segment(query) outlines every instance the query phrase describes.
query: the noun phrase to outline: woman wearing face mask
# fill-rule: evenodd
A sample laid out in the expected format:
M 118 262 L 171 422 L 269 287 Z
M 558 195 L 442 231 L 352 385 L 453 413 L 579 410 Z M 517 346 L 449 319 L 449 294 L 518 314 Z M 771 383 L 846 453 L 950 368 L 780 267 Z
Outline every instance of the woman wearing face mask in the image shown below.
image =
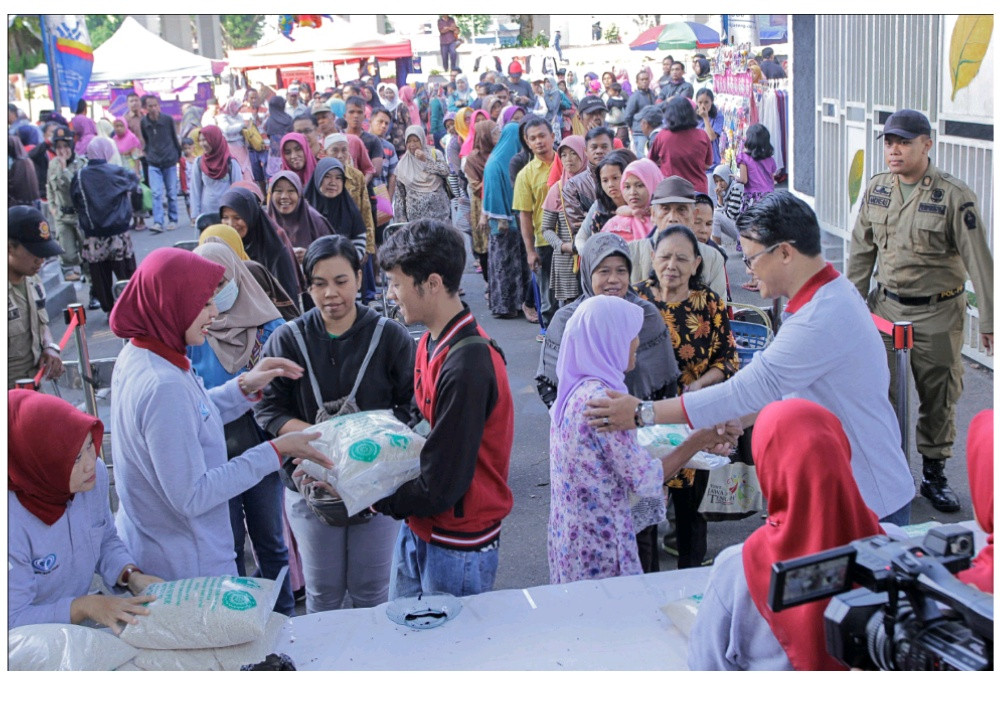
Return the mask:
M 40 623 L 80 623 L 87 620 L 110 627 L 117 634 L 122 623 L 135 623 L 137 615 L 149 615 L 143 604 L 156 599 L 152 596 L 127 597 L 88 595 L 95 572 L 111 590 L 138 594 L 149 584 L 163 580 L 140 572 L 116 531 L 108 500 L 109 481 L 107 467 L 98 456 L 103 436 L 103 424 L 97 419 L 78 410 L 63 399 L 28 390 L 8 391 L 8 428 L 9 434 L 8 481 L 8 628 Z
M 701 281 L 702 260 L 699 254 L 700 246 L 692 231 L 685 226 L 670 226 L 658 237 L 653 257 L 653 274 L 637 286 L 637 296 L 655 305 L 670 332 L 672 346 L 681 374 L 678 380 L 678 392 L 691 392 L 723 381 L 733 376 L 740 365 L 735 340 L 731 332 L 725 302 Z M 697 510 L 709 481 L 707 471 L 685 469 L 668 483 L 674 504 L 676 518 L 678 569 L 702 566 L 707 550 L 707 522 Z
M 116 521 L 119 533 L 141 570 L 159 573 L 167 579 L 237 574 L 228 500 L 250 488 L 278 469 L 285 456 L 303 457 L 329 467 L 329 459 L 308 444 L 318 433 L 291 433 L 259 445 L 227 461 L 224 424 L 239 418 L 258 400 L 260 391 L 275 377 L 301 378 L 302 368 L 284 359 L 265 359 L 250 370 L 208 391 L 192 372 L 185 348 L 203 344 L 217 312 L 213 297 L 224 285 L 225 268 L 190 252 L 164 247 L 149 254 L 133 275 L 110 316 L 111 332 L 130 341 L 118 356 L 112 379 L 115 401 L 111 415 L 116 486 L 121 502 Z
M 408 421 L 413 391 L 414 344 L 405 328 L 355 301 L 361 282 L 361 264 L 356 250 L 348 238 L 338 235 L 319 238 L 308 249 L 304 263 L 315 307 L 297 320 L 276 330 L 263 351 L 265 357 L 283 358 L 295 364 L 312 368 L 321 397 L 317 398 L 310 382 L 281 378 L 268 387 L 254 413 L 259 424 L 274 436 L 304 430 L 313 425 L 321 408 L 327 414 L 335 414 L 356 386 L 353 401 L 361 411 L 389 409 L 401 420 Z M 374 606 L 387 600 L 391 556 L 399 524 L 389 517 L 363 512 L 344 525 L 333 525 L 313 511 L 303 494 L 324 488 L 322 484 L 299 484 L 299 491 L 285 493 L 286 510 L 301 553 L 306 583 L 306 608 L 309 613 L 342 608 L 348 592 L 354 608 Z M 362 373 L 365 355 L 374 344 L 373 355 Z M 292 327 L 301 333 L 301 346 Z
M 585 140 L 580 136 L 570 136 L 563 140 L 557 152 L 562 164 L 562 173 L 559 181 L 552 185 L 543 204 L 543 217 L 542 222 L 543 236 L 553 249 L 551 284 L 555 297 L 561 304 L 565 304 L 579 296 L 580 290 L 578 279 L 573 263 L 576 252 L 573 246 L 573 237 L 563 209 L 562 190 L 568 180 L 575 175 L 583 171 L 587 165 Z
M 656 164 L 647 159 L 640 159 L 629 164 L 622 173 L 620 191 L 626 205 L 602 227 L 601 232 L 616 233 L 628 242 L 633 266 L 631 282 L 635 284 L 646 279 L 652 267 L 652 251 L 649 234 L 654 227 L 651 217 L 650 203 L 657 184 L 664 178 Z
M 626 149 L 616 149 L 607 155 L 596 167 L 596 199 L 588 211 L 576 234 L 574 241 L 576 249 L 583 252 L 586 241 L 596 232 L 600 232 L 603 226 L 616 215 L 619 208 L 627 205 L 620 188 L 623 171 L 627 166 L 636 160 L 635 154 Z
M 321 159 L 305 192 L 306 199 L 330 224 L 335 232 L 351 240 L 354 244 L 360 258 L 366 256 L 367 232 L 358 207 L 345 189 L 345 167 L 338 159 L 326 157 Z
M 260 359 L 263 346 L 273 331 L 283 323 L 280 314 L 230 248 L 220 243 L 207 243 L 197 247 L 193 253 L 225 267 L 222 288 L 212 297 L 219 313 L 207 329 L 206 343 L 187 346 L 186 352 L 194 372 L 209 390 L 251 370 Z M 241 576 L 246 576 L 243 553 L 247 533 L 260 569 L 259 575 L 273 580 L 289 562 L 288 550 L 282 535 L 282 485 L 276 472 L 272 472 L 255 485 L 229 500 L 237 570 Z M 254 420 L 249 409 L 242 416 L 224 425 L 227 456 L 230 460 L 267 439 Z M 294 602 L 290 580 L 285 578 L 274 609 L 280 613 L 293 616 Z
M 535 379 L 538 393 L 543 402 L 551 408 L 556 400 L 559 382 L 557 368 L 563 338 L 568 322 L 586 299 L 602 295 L 621 298 L 639 308 L 643 314 L 643 322 L 639 334 L 639 348 L 635 367 L 625 373 L 624 384 L 639 393 L 634 396 L 675 396 L 679 373 L 674 355 L 671 351 L 668 331 L 659 313 L 652 304 L 636 296 L 629 286 L 632 263 L 629 257 L 628 246 L 622 238 L 613 234 L 598 234 L 588 241 L 581 256 L 580 269 L 583 292 L 578 300 L 557 310 L 547 330 Z M 637 534 L 641 564 L 645 572 L 658 571 L 658 556 L 655 525 L 648 525 Z

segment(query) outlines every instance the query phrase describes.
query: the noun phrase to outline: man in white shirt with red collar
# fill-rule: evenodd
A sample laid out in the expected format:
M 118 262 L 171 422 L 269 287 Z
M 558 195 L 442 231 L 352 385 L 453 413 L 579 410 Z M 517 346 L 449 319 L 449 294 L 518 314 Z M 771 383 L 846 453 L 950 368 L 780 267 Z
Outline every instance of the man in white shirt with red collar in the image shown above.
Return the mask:
M 881 520 L 906 526 L 915 486 L 902 450 L 899 428 L 888 395 L 889 376 L 884 347 L 864 300 L 848 279 L 842 276 L 822 257 L 818 221 L 810 207 L 786 191 L 776 191 L 737 218 L 745 263 L 760 281 L 761 297 L 788 297 L 782 325 L 772 343 L 728 381 L 670 399 L 647 403 L 609 390 L 610 398 L 591 401 L 591 424 L 601 430 L 622 430 L 655 423 L 687 423 L 694 428 L 702 428 L 739 418 L 746 427 L 766 404 L 785 398 L 802 397 L 824 406 L 839 418 L 850 441 L 854 476 L 866 504 Z

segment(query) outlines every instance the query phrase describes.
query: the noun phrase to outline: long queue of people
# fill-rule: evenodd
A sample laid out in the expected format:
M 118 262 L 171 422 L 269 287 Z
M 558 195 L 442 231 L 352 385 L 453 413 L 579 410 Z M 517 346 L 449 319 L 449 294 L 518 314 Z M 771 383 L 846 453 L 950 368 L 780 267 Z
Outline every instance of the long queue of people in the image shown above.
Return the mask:
M 327 102 L 308 110 L 275 97 L 259 131 L 269 139 L 266 184 L 240 179 L 239 152 L 204 125 L 188 182 L 199 179 L 199 247 L 192 252 L 163 248 L 113 274 L 130 279 L 119 299 L 107 298 L 111 330 L 127 341 L 113 375 L 111 425 L 119 513 L 106 508 L 107 472 L 98 455 L 103 426 L 60 400 L 21 390 L 10 391 L 11 624 L 90 619 L 116 628 L 142 614 L 148 598 L 87 596 L 91 574 L 99 572 L 109 588 L 136 594 L 156 579 L 244 573 L 243 546 L 248 535 L 262 576 L 291 568 L 275 609 L 294 612 L 293 592 L 303 588 L 309 613 L 436 591 L 465 595 L 489 591 L 496 577 L 502 521 L 514 503 L 508 484 L 514 411 L 504 355 L 460 298 L 467 235 L 487 283 L 490 312 L 544 323 L 536 385 L 551 414 L 548 556 L 553 583 L 658 570 L 657 528 L 669 493 L 676 513 L 679 567 L 699 567 L 707 554 L 705 519 L 697 512 L 705 477 L 685 465 L 698 450 L 729 454 L 745 427 L 755 425 L 752 449 L 769 511 L 768 521 L 742 547 L 742 558 L 719 556 L 692 639 L 692 667 L 826 669 L 816 608 L 770 616 L 765 607 L 768 564 L 908 523 L 914 489 L 890 403 L 884 349 L 861 297 L 822 257 L 819 225 L 811 208 L 786 192 L 768 193 L 767 141 L 750 139 L 736 178 L 712 150 L 710 106 L 695 106 L 683 94 L 643 107 L 650 157 L 637 157 L 603 121 L 610 110 L 581 98 L 579 133 L 561 133 L 564 124 L 488 93 L 442 118 L 427 131 L 413 90 L 362 86 L 342 100 L 343 124 Z M 335 490 L 300 473 L 293 461 L 330 462 L 313 445 L 312 426 L 346 405 L 362 410 L 388 409 L 407 424 L 430 423 L 418 477 L 349 520 L 329 505 Z M 734 238 L 764 297 L 788 297 L 784 325 L 772 344 L 742 369 L 729 325 L 723 235 Z M 78 222 L 99 241 L 128 235 L 138 173 L 109 162 L 97 135 L 85 147 L 90 160 L 70 182 L 70 195 L 106 199 L 109 222 Z M 46 326 L 30 281 L 45 257 L 62 252 L 37 209 L 23 204 L 9 210 L 9 267 L 24 290 L 23 327 L 30 340 Z M 633 428 L 656 423 L 688 423 L 694 430 L 668 457 L 653 461 L 639 448 Z M 389 281 L 381 304 L 395 303 L 407 324 L 429 329 L 415 345 L 405 327 L 373 310 L 376 265 Z M 44 342 L 32 341 L 19 365 L 59 372 Z M 968 467 L 980 485 L 987 451 L 977 448 Z M 505 92 L 531 100 L 513 69 Z M 51 415 L 72 428 L 49 442 Z M 652 135 L 653 112 L 666 115 L 667 129 Z M 977 519 L 991 533 L 992 521 L 976 499 Z M 977 446 L 992 435 L 982 428 L 969 435 Z M 974 579 L 993 563 L 983 554 Z M 826 528 L 849 513 L 844 529 Z M 804 458 L 821 454 L 823 470 Z M 386 237 L 387 223 L 406 224 Z

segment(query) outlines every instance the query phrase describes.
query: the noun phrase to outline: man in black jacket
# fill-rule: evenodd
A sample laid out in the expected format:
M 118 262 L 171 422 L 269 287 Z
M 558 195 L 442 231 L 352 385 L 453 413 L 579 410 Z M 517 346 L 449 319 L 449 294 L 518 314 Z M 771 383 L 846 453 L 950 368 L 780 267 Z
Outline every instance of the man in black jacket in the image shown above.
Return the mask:
M 152 234 L 161 233 L 164 229 L 164 216 L 162 200 L 166 188 L 169 221 L 166 228 L 171 231 L 176 228 L 178 220 L 178 179 L 177 166 L 181 153 L 181 148 L 174 122 L 170 116 L 162 114 L 158 98 L 147 94 L 146 106 L 147 112 L 141 122 L 142 137 L 145 144 L 145 153 L 149 168 L 149 179 L 153 200 L 153 213 L 154 223 L 149 227 Z

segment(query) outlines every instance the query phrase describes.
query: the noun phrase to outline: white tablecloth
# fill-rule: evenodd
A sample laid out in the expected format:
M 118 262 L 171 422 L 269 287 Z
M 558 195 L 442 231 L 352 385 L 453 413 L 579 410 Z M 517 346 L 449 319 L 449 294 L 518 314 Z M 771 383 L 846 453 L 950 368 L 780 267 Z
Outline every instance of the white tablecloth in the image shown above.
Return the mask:
M 438 628 L 418 631 L 394 624 L 386 616 L 387 603 L 371 609 L 333 611 L 292 618 L 285 624 L 276 649 L 290 656 L 299 670 L 659 670 L 686 669 L 687 641 L 660 608 L 677 599 L 704 592 L 709 567 L 610 579 L 496 591 L 464 598 L 461 614 Z

